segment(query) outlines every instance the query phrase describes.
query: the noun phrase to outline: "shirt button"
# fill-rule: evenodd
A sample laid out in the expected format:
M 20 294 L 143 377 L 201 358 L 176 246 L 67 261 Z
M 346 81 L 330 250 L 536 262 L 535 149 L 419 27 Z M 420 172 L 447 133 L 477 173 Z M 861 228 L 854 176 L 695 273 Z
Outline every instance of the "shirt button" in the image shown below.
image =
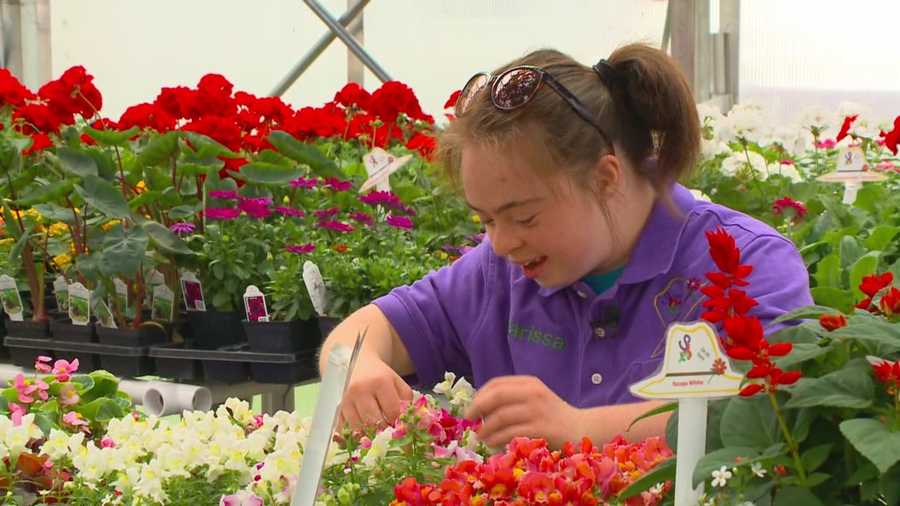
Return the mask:
M 605 329 L 602 327 L 600 327 L 599 326 L 594 329 L 594 333 L 596 337 L 600 338 L 604 338 L 605 336 Z
M 599 373 L 595 373 L 591 375 L 591 380 L 593 384 L 597 385 L 601 384 L 603 380 L 603 376 Z
M 577 295 L 583 299 L 587 298 L 587 294 L 583 291 L 581 290 L 577 290 Z

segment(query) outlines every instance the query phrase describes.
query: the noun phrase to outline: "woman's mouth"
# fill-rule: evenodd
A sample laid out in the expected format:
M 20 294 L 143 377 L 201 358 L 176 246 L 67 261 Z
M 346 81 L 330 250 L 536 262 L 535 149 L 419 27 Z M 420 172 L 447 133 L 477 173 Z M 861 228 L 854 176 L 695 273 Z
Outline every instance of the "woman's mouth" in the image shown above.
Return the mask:
M 533 279 L 539 276 L 546 262 L 547 258 L 546 256 L 542 256 L 522 265 L 523 271 L 526 277 Z

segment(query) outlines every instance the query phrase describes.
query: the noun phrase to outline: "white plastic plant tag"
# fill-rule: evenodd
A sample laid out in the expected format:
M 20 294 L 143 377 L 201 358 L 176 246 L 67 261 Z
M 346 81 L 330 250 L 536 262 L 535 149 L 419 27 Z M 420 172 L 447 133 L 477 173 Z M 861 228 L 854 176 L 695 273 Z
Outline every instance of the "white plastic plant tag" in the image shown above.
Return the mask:
M 367 171 L 368 177 L 367 181 L 360 187 L 359 193 L 363 193 L 374 187 L 380 191 L 390 191 L 389 176 L 401 168 L 412 159 L 412 155 L 407 155 L 399 157 L 389 153 L 381 148 L 375 148 L 364 156 L 363 160 Z
M 887 178 L 883 174 L 869 170 L 869 166 L 864 153 L 860 145 L 855 145 L 851 146 L 842 146 L 837 153 L 836 164 L 836 171 L 818 176 L 817 180 L 825 182 L 830 182 L 855 183 L 860 184 L 864 182 L 877 181 L 881 181 Z
M 91 298 L 91 291 L 86 288 L 80 283 L 76 282 L 68 286 L 69 301 L 68 314 L 72 324 L 86 326 L 90 320 L 91 306 L 90 302 Z
M 0 278 L 0 298 L 2 298 L 3 309 L 9 316 L 11 321 L 24 321 L 24 307 L 18 289 L 17 284 L 15 279 L 7 275 L 2 275 Z
M 123 314 L 127 312 L 128 304 L 128 288 L 124 281 L 116 277 L 113 282 L 115 292 L 111 298 L 110 307 L 115 307 Z
M 327 298 L 327 290 L 323 278 L 317 265 L 310 261 L 305 261 L 303 267 L 303 279 L 315 310 L 319 316 L 326 316 Z
M 156 269 L 152 269 L 149 273 L 148 278 L 148 284 L 152 287 L 165 284 L 165 277 L 161 272 Z
M 106 302 L 101 298 L 94 304 L 94 310 L 97 320 L 102 327 L 111 328 L 116 329 L 117 325 L 115 321 L 114 316 Z
M 202 285 L 194 272 L 190 271 L 184 271 L 181 276 L 180 281 L 185 307 L 187 311 L 206 311 L 205 302 L 202 289 Z
M 165 285 L 159 285 L 153 288 L 151 319 L 161 321 L 172 321 L 174 313 L 174 292 Z
M 58 310 L 62 312 L 68 312 L 68 284 L 66 280 L 62 275 L 57 275 L 53 283 L 53 288 Z
M 264 294 L 254 285 L 248 285 L 245 291 L 243 297 L 247 321 L 254 322 L 269 322 L 269 317 Z
M 675 506 L 692 506 L 698 503 L 702 487 L 692 487 L 692 477 L 697 464 L 705 454 L 708 411 L 708 398 L 730 396 L 739 393 L 743 377 L 734 370 L 722 347 L 715 330 L 705 321 L 689 323 L 676 322 L 670 325 L 666 333 L 666 348 L 661 368 L 652 376 L 629 386 L 633 395 L 649 399 L 678 399 L 678 416 L 676 461 Z

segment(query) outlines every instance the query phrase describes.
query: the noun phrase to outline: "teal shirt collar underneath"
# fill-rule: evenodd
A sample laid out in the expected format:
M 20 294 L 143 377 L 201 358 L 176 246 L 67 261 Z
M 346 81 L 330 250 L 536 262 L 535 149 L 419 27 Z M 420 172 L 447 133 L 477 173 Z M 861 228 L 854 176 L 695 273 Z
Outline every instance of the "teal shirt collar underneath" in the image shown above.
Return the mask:
M 599 295 L 613 286 L 621 276 L 624 270 L 624 266 L 620 268 L 603 274 L 595 274 L 584 277 L 582 281 L 592 288 L 595 293 Z

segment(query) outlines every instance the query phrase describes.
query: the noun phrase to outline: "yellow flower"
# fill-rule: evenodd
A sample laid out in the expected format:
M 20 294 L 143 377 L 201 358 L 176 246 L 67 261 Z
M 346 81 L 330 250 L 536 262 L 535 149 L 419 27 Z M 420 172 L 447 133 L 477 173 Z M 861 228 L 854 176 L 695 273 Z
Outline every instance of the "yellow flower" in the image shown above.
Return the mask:
M 146 183 L 142 180 L 135 185 L 135 189 L 138 193 L 142 193 L 147 190 Z
M 69 230 L 66 224 L 62 222 L 57 222 L 50 225 L 49 230 L 49 236 L 57 237 L 66 234 Z
M 29 217 L 33 218 L 34 220 L 38 222 L 42 222 L 43 220 L 43 216 L 36 210 L 32 208 L 30 208 L 25 214 Z
M 111 220 L 111 221 L 104 223 L 101 227 L 104 231 L 108 231 L 109 230 L 117 225 L 118 225 L 122 222 L 119 220 Z
M 7 238 L 1 239 L 0 240 L 0 246 L 6 246 L 14 243 L 14 238 L 10 237 Z
M 67 267 L 71 265 L 72 261 L 72 257 L 67 254 L 60 254 L 53 257 L 53 262 L 56 267 L 61 270 L 65 270 Z
M 470 218 L 472 222 L 476 224 L 480 224 L 481 223 L 481 219 L 479 215 L 475 214 L 473 214 Z
M 443 260 L 447 260 L 449 256 L 446 252 L 442 251 L 437 251 L 436 254 L 439 259 Z

